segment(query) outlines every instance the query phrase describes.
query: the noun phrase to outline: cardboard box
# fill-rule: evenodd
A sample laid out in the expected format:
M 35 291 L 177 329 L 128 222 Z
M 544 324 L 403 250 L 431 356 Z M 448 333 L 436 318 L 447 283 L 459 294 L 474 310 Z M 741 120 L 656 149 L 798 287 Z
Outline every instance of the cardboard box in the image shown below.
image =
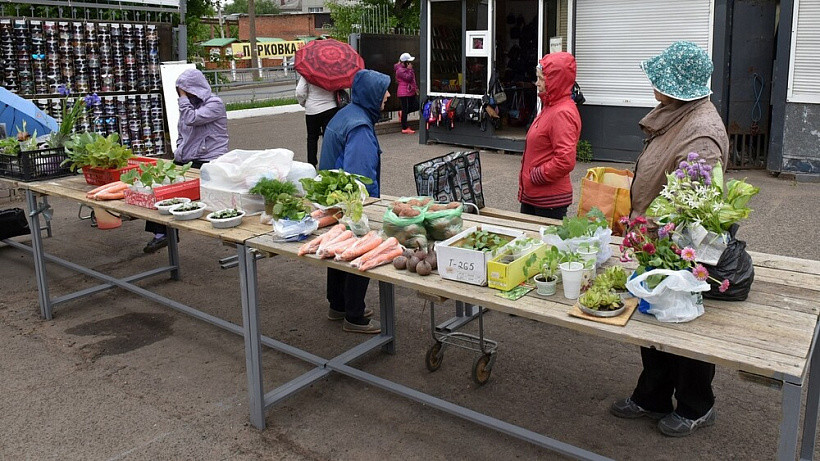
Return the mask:
M 435 248 L 438 265 L 438 271 L 440 276 L 445 279 L 460 281 L 476 285 L 487 285 L 487 263 L 499 253 L 493 253 L 461 248 L 453 246 L 475 231 L 482 230 L 515 238 L 524 235 L 523 231 L 485 224 L 481 226 L 469 228 L 450 238 L 437 244 Z
M 261 195 L 245 193 L 209 186 L 204 183 L 200 185 L 200 200 L 206 204 L 209 211 L 216 211 L 229 208 L 240 209 L 246 212 L 247 215 L 256 215 L 262 213 L 265 207 L 265 203 L 264 199 Z
M 488 277 L 488 287 L 506 291 L 511 290 L 526 280 L 540 272 L 539 260 L 543 259 L 549 248 L 550 247 L 542 242 L 536 242 L 536 246 L 512 262 L 506 263 L 502 261 L 506 257 L 511 255 L 511 251 L 506 248 L 502 251 L 494 258 L 489 261 L 487 265 Z M 534 253 L 536 261 L 528 266 L 527 261 Z

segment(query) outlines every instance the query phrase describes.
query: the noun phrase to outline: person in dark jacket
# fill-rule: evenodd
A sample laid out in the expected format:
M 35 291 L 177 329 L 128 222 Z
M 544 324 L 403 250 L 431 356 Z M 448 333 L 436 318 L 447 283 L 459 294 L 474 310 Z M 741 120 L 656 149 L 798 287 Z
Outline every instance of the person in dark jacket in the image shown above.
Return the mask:
M 319 165 L 319 170 L 339 169 L 370 178 L 374 182 L 366 187 L 371 197 L 380 197 L 380 163 L 381 149 L 375 133 L 375 123 L 379 120 L 386 101 L 390 95 L 387 90 L 391 79 L 386 75 L 370 70 L 361 70 L 355 75 L 351 91 L 351 103 L 340 110 L 329 123 L 325 131 Z M 374 312 L 365 306 L 365 296 L 369 282 L 369 278 L 333 269 L 327 269 L 327 298 L 330 304 L 327 318 L 334 320 L 343 320 L 343 331 L 363 333 L 378 333 L 382 330 L 378 321 L 370 319 Z
M 580 115 L 571 95 L 576 76 L 576 60 L 570 53 L 560 52 L 545 55 L 540 61 L 537 70 L 537 86 L 542 104 L 541 110 L 532 123 L 527 133 L 520 174 L 518 199 L 521 204 L 520 213 L 558 219 L 564 218 L 573 199 L 573 192 L 570 175 L 575 166 L 577 143 L 580 138 L 581 124 Z
M 200 168 L 204 164 L 226 153 L 228 148 L 227 113 L 223 101 L 211 91 L 211 87 L 202 72 L 196 69 L 186 69 L 178 78 L 176 82 L 180 115 L 178 125 L 177 149 L 174 153 L 174 163 L 181 165 L 191 162 L 193 168 Z M 145 230 L 155 234 L 142 251 L 152 254 L 168 244 L 166 233 L 167 227 L 147 220 Z
M 707 53 L 692 42 L 680 41 L 674 43 L 661 54 L 642 62 L 642 68 L 653 86 L 655 97 L 660 103 L 639 122 L 647 137 L 643 151 L 636 161 L 635 175 L 631 188 L 633 216 L 643 214 L 666 183 L 666 174 L 671 173 L 690 152 L 696 152 L 714 168 L 720 161 L 725 168 L 729 142 L 724 123 L 709 98 L 711 91 L 708 85 L 713 69 L 713 63 Z M 715 374 L 715 365 L 691 358 L 679 356 L 653 348 L 641 347 L 641 354 L 643 369 L 632 395 L 614 402 L 609 411 L 617 417 L 632 419 L 644 417 L 658 420 L 658 428 L 664 435 L 678 437 L 690 435 L 698 428 L 713 425 L 716 419 L 715 398 L 711 384 Z M 673 395 L 677 405 L 673 405 Z

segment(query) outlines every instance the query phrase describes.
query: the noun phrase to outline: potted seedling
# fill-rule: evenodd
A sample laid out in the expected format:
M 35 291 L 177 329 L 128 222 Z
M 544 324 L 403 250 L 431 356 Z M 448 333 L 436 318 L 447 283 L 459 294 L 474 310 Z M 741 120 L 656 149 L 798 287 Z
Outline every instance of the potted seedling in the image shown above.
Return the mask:
M 577 299 L 580 293 L 583 277 L 584 264 L 578 254 L 571 251 L 560 253 L 560 261 L 559 266 L 561 273 L 563 284 L 564 296 L 568 299 Z
M 542 243 L 534 239 L 526 236 L 524 237 L 520 237 L 513 241 L 508 244 L 507 247 L 510 250 L 513 260 L 517 260 L 533 249 L 536 245 L 540 245 Z
M 207 215 L 206 218 L 210 222 L 214 228 L 223 229 L 235 227 L 241 223 L 245 213 L 243 210 L 233 209 L 225 209 L 213 212 Z
M 558 281 L 559 267 L 559 261 L 560 255 L 556 247 L 551 247 L 540 261 L 541 265 L 541 271 L 533 279 L 536 285 L 538 294 L 543 295 L 553 295 L 556 291 L 556 286 Z
M 618 315 L 624 311 L 625 304 L 619 295 L 604 287 L 596 284 L 579 297 L 579 306 L 582 311 L 588 314 L 599 317 L 613 317 Z
M 169 215 L 171 214 L 169 210 L 173 206 L 185 203 L 191 202 L 191 198 L 179 197 L 173 197 L 175 198 L 166 199 L 155 203 L 155 209 L 159 210 L 160 214 Z
M 184 203 L 173 206 L 169 210 L 176 220 L 192 220 L 200 218 L 203 215 L 206 208 L 206 204 L 198 201 L 194 201 L 192 202 Z

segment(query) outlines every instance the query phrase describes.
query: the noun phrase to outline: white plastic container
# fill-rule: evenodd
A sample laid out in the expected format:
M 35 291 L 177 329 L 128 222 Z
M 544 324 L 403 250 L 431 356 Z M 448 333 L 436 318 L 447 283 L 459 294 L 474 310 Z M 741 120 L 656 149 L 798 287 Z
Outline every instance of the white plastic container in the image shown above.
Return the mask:
M 579 262 L 566 262 L 559 265 L 562 275 L 562 281 L 564 293 L 564 297 L 568 299 L 577 299 L 580 295 L 580 291 L 582 282 L 584 265 Z
M 170 208 L 169 211 L 174 217 L 175 220 L 193 220 L 202 217 L 206 209 L 206 205 L 202 202 L 191 202 L 189 203 L 176 205 Z M 191 203 L 198 204 L 199 208 L 195 210 L 185 211 L 177 211 L 178 209 L 190 204 Z
M 154 205 L 157 210 L 159 210 L 160 214 L 167 215 L 171 214 L 169 210 L 176 205 L 183 204 L 191 202 L 191 199 L 183 197 L 174 197 L 176 198 L 166 199 L 158 202 Z M 173 201 L 176 201 L 176 203 L 168 203 Z
M 213 216 L 218 213 L 225 210 L 220 210 L 215 212 L 209 213 L 206 217 L 207 220 L 210 221 L 213 227 L 219 229 L 223 229 L 232 228 L 238 226 L 242 221 L 246 213 L 242 210 L 238 210 L 239 215 L 234 217 L 221 219 L 214 218 Z

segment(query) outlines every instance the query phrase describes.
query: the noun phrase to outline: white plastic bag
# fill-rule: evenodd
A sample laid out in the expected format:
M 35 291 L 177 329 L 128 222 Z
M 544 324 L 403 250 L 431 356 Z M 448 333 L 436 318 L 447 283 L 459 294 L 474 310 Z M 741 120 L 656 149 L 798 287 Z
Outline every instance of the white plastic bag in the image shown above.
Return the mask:
M 304 239 L 318 228 L 318 222 L 309 216 L 307 216 L 299 221 L 284 219 L 274 220 L 273 225 L 275 240 L 280 241 L 299 241 Z
M 235 149 L 212 161 L 203 165 L 200 172 L 201 182 L 207 186 L 229 190 L 235 192 L 245 193 L 263 177 L 284 180 L 290 171 L 293 161 L 293 152 L 286 149 L 272 149 L 252 151 Z
M 540 231 L 541 239 L 546 243 L 556 247 L 561 251 L 576 251 L 581 243 L 594 243 L 598 245 L 600 250 L 597 256 L 596 261 L 599 265 L 604 263 L 613 255 L 609 245 L 611 241 L 612 230 L 609 228 L 599 227 L 592 236 L 577 237 L 565 240 L 562 240 L 557 234 L 547 233 L 545 227 L 541 227 Z
M 296 186 L 298 195 L 303 195 L 305 194 L 303 186 L 299 180 L 303 178 L 312 178 L 316 176 L 317 172 L 314 166 L 310 163 L 298 162 L 294 161 L 286 178 L 290 182 Z
M 676 323 L 692 321 L 704 313 L 702 292 L 710 290 L 710 286 L 707 282 L 698 280 L 689 270 L 681 270 L 655 269 L 646 272 L 634 278 L 627 281 L 626 287 L 633 295 L 646 301 L 651 305 L 647 313 L 655 315 L 658 321 Z M 654 289 L 649 290 L 643 282 L 652 275 L 667 275 Z

